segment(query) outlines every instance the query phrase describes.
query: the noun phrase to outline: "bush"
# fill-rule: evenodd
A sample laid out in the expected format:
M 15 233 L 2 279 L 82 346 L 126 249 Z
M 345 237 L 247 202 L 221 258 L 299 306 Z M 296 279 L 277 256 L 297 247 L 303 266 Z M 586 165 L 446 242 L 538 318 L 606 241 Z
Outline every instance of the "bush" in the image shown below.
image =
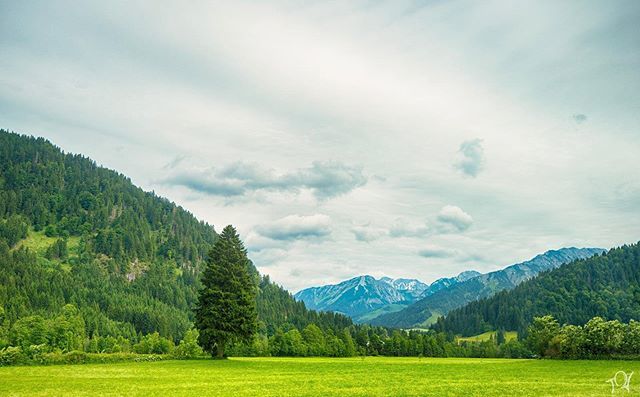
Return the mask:
M 50 365 L 66 364 L 65 357 L 63 353 L 59 351 L 49 353 L 45 353 L 41 355 L 39 361 L 30 361 L 29 364 Z
M 141 354 L 169 354 L 173 352 L 174 346 L 172 341 L 160 336 L 156 331 L 155 333 L 146 335 L 141 338 L 140 342 L 133 346 L 133 352 Z
M 37 364 L 46 364 L 46 357 L 45 355 L 51 351 L 50 347 L 46 344 L 39 344 L 35 345 L 31 345 L 25 350 L 25 354 L 30 361 Z
M 198 331 L 195 329 L 186 332 L 185 337 L 180 342 L 178 347 L 174 351 L 174 357 L 181 359 L 186 359 L 198 357 L 202 356 L 204 353 L 201 347 L 197 344 L 198 336 Z
M 45 227 L 45 235 L 48 237 L 54 237 L 58 234 L 57 233 L 55 226 L 50 224 Z
M 135 357 L 133 361 L 138 362 L 151 362 L 160 361 L 164 360 L 164 357 L 160 355 L 151 354 L 149 355 L 139 355 Z
M 24 356 L 20 347 L 7 347 L 0 350 L 0 366 L 6 366 L 19 364 L 24 361 Z
M 127 361 L 134 361 L 139 355 L 132 353 L 111 353 L 107 354 L 103 353 L 87 353 L 87 362 L 92 363 L 111 363 Z
M 72 351 L 70 352 L 69 352 L 64 355 L 65 361 L 66 363 L 71 364 L 79 364 L 86 363 L 88 358 L 87 353 L 80 351 Z

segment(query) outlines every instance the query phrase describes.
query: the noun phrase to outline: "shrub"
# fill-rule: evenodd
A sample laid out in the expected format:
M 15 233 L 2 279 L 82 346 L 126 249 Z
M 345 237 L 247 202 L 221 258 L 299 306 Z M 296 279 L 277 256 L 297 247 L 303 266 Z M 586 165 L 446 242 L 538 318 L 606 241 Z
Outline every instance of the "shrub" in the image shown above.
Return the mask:
M 139 355 L 135 357 L 133 361 L 138 362 L 150 362 L 161 361 L 165 358 L 164 357 L 160 355 L 151 354 L 147 355 Z
M 66 364 L 65 355 L 60 351 L 54 351 L 56 352 L 46 353 L 42 355 L 39 361 L 31 361 L 30 364 L 51 365 Z
M 25 350 L 25 354 L 31 362 L 38 364 L 46 364 L 46 359 L 45 355 L 51 351 L 50 347 L 46 344 L 42 343 L 44 344 L 31 345 Z
M 172 341 L 160 336 L 156 331 L 155 333 L 147 335 L 141 338 L 140 342 L 133 346 L 133 352 L 141 354 L 169 354 L 173 352 L 174 346 Z
M 186 332 L 185 337 L 180 342 L 178 347 L 174 351 L 174 357 L 181 359 L 186 359 L 198 357 L 203 355 L 204 353 L 202 349 L 198 344 L 198 331 L 195 329 Z
M 20 347 L 7 347 L 0 350 L 0 366 L 4 366 L 15 365 L 24 362 L 24 356 Z
M 132 353 L 111 353 L 107 354 L 103 353 L 87 353 L 87 362 L 92 363 L 111 363 L 127 361 L 134 361 L 139 355 Z
M 88 360 L 87 353 L 80 351 L 72 351 L 70 352 L 69 352 L 64 355 L 65 361 L 66 363 L 71 364 L 77 364 L 86 363 Z

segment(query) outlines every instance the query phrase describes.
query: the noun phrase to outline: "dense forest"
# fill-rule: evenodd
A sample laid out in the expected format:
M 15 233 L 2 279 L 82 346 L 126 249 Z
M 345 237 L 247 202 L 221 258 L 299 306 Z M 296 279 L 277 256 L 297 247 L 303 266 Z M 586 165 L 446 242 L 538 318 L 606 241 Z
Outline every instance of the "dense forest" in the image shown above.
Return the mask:
M 0 303 L 5 321 L 11 325 L 19 319 L 36 314 L 46 318 L 61 313 L 66 304 L 74 304 L 85 323 L 87 337 L 99 335 L 136 341 L 140 336 L 156 332 L 177 343 L 192 325 L 202 263 L 217 236 L 213 226 L 197 220 L 193 215 L 167 200 L 134 186 L 125 176 L 99 166 L 84 156 L 64 153 L 45 139 L 23 136 L 0 129 Z M 271 282 L 268 277 L 261 278 L 254 269 L 256 281 L 260 288 L 257 300 L 261 331 L 272 336 L 278 327 L 286 323 L 301 328 L 313 323 L 325 329 L 341 330 L 352 323 L 347 317 L 330 313 L 318 313 L 308 310 L 285 290 Z
M 473 302 L 461 308 L 452 311 L 444 318 L 440 318 L 434 326 L 434 330 L 456 334 L 473 335 L 495 329 L 515 330 L 524 335 L 533 318 L 551 314 L 562 324 L 582 325 L 597 316 L 610 320 L 628 322 L 633 319 L 640 319 L 640 244 L 632 244 L 613 249 L 606 253 L 582 260 L 578 260 L 551 271 L 545 272 L 510 291 L 503 291 L 489 298 Z

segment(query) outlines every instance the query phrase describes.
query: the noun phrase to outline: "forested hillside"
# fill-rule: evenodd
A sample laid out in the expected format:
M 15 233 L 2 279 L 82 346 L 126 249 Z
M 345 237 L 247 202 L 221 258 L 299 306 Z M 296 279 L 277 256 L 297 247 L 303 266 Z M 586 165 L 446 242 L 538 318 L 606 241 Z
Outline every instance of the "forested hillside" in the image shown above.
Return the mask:
M 509 290 L 543 271 L 550 270 L 577 259 L 584 259 L 605 251 L 599 248 L 576 248 L 572 247 L 548 251 L 524 262 L 512 265 L 500 270 L 480 275 L 449 286 L 429 295 L 398 312 L 385 314 L 372 320 L 371 323 L 375 325 L 406 328 L 427 327 L 431 325 L 441 316 L 470 302 L 491 296 L 500 291 Z
M 49 318 L 61 313 L 65 304 L 71 303 L 78 308 L 85 323 L 87 336 L 106 335 L 136 340 L 139 335 L 156 332 L 177 342 L 192 325 L 192 309 L 196 301 L 201 263 L 217 237 L 213 226 L 197 220 L 193 215 L 168 200 L 134 186 L 127 177 L 99 166 L 91 160 L 80 155 L 66 154 L 45 139 L 23 136 L 0 129 L 0 308 L 4 308 L 4 320 L 12 325 L 17 319 L 32 315 Z M 321 314 L 307 310 L 302 303 L 295 301 L 287 291 L 263 278 L 253 269 L 259 287 L 258 310 L 262 331 L 273 334 L 276 328 L 288 323 L 301 328 L 311 323 L 337 330 L 352 324 L 348 318 L 330 313 Z
M 444 318 L 439 319 L 434 329 L 464 335 L 471 335 L 494 329 L 516 330 L 523 333 L 534 317 L 552 315 L 562 324 L 582 325 L 588 322 L 592 317 L 599 316 L 609 320 L 618 320 L 622 322 L 640 319 L 640 243 L 613 249 L 604 254 L 581 260 L 577 260 L 552 271 L 545 272 L 510 291 L 503 291 L 489 298 L 474 302 L 452 311 Z

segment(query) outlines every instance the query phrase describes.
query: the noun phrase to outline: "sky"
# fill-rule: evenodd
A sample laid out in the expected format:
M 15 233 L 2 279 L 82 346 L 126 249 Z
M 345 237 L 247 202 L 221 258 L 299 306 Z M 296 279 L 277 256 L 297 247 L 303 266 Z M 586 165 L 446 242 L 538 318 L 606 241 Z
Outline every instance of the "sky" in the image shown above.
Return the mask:
M 47 138 L 67 152 L 81 153 L 130 177 L 134 183 L 168 198 L 219 229 L 235 224 L 257 269 L 292 291 L 363 275 L 417 278 L 428 283 L 470 269 L 486 272 L 528 259 L 547 250 L 570 246 L 607 248 L 640 241 L 640 1 L 491 1 L 189 2 L 91 1 L 21 2 L 0 0 L 0 128 Z

